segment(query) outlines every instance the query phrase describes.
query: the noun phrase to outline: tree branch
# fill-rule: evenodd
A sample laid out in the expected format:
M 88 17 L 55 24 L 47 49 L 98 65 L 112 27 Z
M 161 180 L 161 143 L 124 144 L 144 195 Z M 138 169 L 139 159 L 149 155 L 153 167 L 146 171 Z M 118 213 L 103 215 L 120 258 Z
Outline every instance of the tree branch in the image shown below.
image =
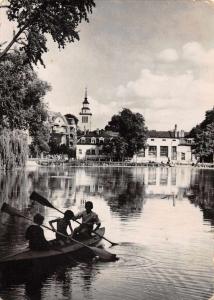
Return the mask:
M 25 29 L 27 28 L 28 24 L 27 24 L 24 26 L 16 33 L 11 41 L 7 46 L 0 54 L 0 60 L 2 59 L 5 54 L 9 51 L 13 44 L 17 41 L 18 37 L 22 34 Z

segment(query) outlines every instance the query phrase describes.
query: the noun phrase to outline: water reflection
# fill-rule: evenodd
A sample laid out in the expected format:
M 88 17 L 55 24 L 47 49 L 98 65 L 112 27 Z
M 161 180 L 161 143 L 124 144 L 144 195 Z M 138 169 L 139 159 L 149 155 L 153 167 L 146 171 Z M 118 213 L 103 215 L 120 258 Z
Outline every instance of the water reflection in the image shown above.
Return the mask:
M 121 258 L 117 265 L 113 264 L 86 263 L 68 264 L 51 268 L 42 273 L 37 272 L 21 282 L 8 282 L 0 288 L 0 296 L 4 299 L 54 299 L 88 299 L 95 300 L 105 296 L 105 300 L 120 300 L 123 293 L 124 300 L 144 298 L 150 300 L 157 300 L 174 299 L 174 295 L 179 299 L 208 299 L 213 293 L 214 289 L 212 279 L 214 272 L 211 264 L 213 236 L 205 226 L 214 225 L 214 170 L 199 170 L 187 167 L 149 167 L 147 168 L 84 168 L 77 169 L 69 168 L 39 168 L 32 171 L 18 171 L 13 173 L 1 174 L 0 179 L 1 192 L 0 197 L 1 205 L 5 201 L 31 217 L 37 212 L 44 214 L 46 223 L 60 214 L 54 210 L 30 202 L 29 197 L 32 191 L 35 190 L 50 200 L 57 207 L 62 210 L 69 208 L 76 212 L 84 208 L 85 201 L 90 200 L 94 202 L 94 209 L 99 215 L 103 224 L 107 230 L 106 236 L 116 241 L 126 242 L 111 250 L 116 252 Z M 0 223 L 0 256 L 17 251 L 26 247 L 24 236 L 25 229 L 29 224 L 23 219 L 11 218 L 5 214 L 1 214 Z M 46 232 L 47 239 L 54 237 L 52 233 Z M 201 222 L 203 216 L 207 223 Z

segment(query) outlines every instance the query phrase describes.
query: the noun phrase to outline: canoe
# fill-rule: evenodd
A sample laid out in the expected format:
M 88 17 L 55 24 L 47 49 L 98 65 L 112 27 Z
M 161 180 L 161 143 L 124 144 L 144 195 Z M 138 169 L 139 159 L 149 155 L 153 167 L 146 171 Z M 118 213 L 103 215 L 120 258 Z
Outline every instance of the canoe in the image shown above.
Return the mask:
M 79 256 L 83 253 L 83 255 L 88 254 L 92 254 L 90 250 L 82 245 L 69 240 L 65 243 L 63 245 L 59 245 L 55 238 L 54 240 L 49 241 L 50 245 L 53 249 L 42 251 L 38 251 L 26 249 L 24 251 L 6 256 L 0 260 L 0 270 L 9 269 L 13 268 L 18 269 L 24 267 L 30 267 L 36 264 L 40 264 L 47 263 L 52 264 L 62 259 L 68 260 L 70 258 L 68 257 Z M 105 232 L 105 228 L 104 227 L 97 229 L 97 233 L 101 236 L 96 235 L 92 235 L 89 239 L 80 239 L 78 240 L 89 246 L 96 246 L 100 241 Z

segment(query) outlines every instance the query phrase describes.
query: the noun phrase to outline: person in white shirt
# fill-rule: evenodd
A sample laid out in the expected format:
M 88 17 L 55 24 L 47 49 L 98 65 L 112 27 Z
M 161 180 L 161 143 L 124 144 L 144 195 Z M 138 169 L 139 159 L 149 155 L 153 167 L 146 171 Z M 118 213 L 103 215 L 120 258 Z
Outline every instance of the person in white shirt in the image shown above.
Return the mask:
M 84 211 L 79 213 L 75 216 L 74 216 L 73 220 L 82 219 L 82 224 L 74 229 L 73 237 L 77 237 L 79 235 L 90 236 L 92 232 L 92 231 L 96 231 L 101 225 L 100 219 L 96 213 L 92 211 L 93 207 L 93 203 L 91 201 L 87 201 L 85 204 L 85 209 Z M 94 226 L 94 225 L 96 225 L 95 229 Z

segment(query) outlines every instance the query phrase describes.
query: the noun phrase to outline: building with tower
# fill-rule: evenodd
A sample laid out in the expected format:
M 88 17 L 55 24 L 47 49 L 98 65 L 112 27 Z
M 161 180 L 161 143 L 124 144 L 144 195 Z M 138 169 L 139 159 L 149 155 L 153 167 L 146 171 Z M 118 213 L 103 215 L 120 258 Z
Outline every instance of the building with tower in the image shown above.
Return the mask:
M 85 91 L 85 95 L 82 108 L 81 107 L 81 112 L 79 113 L 80 117 L 79 122 L 79 129 L 84 132 L 91 131 L 91 124 L 92 114 L 90 109 L 88 100 L 87 95 L 87 88 Z

